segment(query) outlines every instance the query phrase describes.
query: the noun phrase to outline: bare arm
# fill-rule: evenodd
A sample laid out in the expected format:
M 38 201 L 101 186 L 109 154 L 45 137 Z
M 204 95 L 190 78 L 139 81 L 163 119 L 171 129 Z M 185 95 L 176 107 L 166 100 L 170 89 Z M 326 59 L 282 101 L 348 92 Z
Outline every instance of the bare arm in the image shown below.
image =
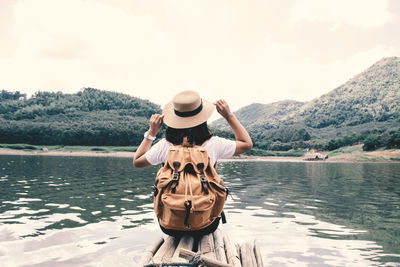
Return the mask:
M 148 167 L 152 165 L 146 160 L 145 154 L 151 147 L 153 141 L 149 139 L 145 138 L 143 140 L 134 154 L 133 163 L 134 166 L 139 168 Z M 149 134 L 152 136 L 156 136 L 160 129 L 163 121 L 163 115 L 157 114 L 153 114 L 150 119 L 150 123 Z
M 228 105 L 225 100 L 219 100 L 213 104 L 217 105 L 216 106 L 218 113 L 220 113 L 222 117 L 224 117 L 230 126 L 235 136 L 236 142 L 236 146 L 235 155 L 237 155 L 245 152 L 250 150 L 253 146 L 252 140 L 247 131 L 241 124 L 236 117 L 231 111 Z

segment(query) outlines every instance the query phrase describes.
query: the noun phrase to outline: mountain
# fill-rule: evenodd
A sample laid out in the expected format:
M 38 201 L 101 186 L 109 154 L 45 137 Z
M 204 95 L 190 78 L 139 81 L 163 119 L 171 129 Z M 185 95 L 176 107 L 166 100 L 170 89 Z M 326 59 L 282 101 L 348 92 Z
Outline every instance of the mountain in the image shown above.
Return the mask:
M 236 116 L 249 131 L 256 147 L 274 150 L 285 150 L 301 148 L 334 149 L 341 146 L 359 142 L 368 143 L 369 149 L 388 144 L 392 147 L 400 147 L 400 57 L 383 58 L 366 70 L 330 92 L 308 102 L 301 102 L 288 100 L 267 104 L 254 103 L 235 112 Z M 148 129 L 148 120 L 151 114 L 161 112 L 160 107 L 154 103 L 124 94 L 90 88 L 86 88 L 75 94 L 39 92 L 27 100 L 26 95 L 19 92 L 11 93 L 3 90 L 0 95 L 0 143 L 21 143 L 49 145 L 138 145 L 143 138 L 143 133 Z M 216 134 L 227 137 L 233 136 L 224 120 L 218 120 L 210 125 Z
M 252 104 L 234 112 L 241 122 L 249 131 L 255 141 L 256 146 L 269 149 L 274 148 L 290 148 L 307 145 L 314 146 L 316 141 L 326 142 L 339 135 L 359 134 L 364 131 L 375 129 L 382 132 L 400 127 L 400 57 L 391 57 L 380 60 L 364 71 L 337 88 L 322 96 L 305 103 L 287 100 L 269 104 Z M 214 122 L 211 126 L 217 129 L 226 129 L 227 125 L 220 119 Z
M 243 107 L 234 113 L 246 128 L 261 124 L 268 124 L 272 125 L 276 124 L 280 121 L 284 120 L 292 115 L 300 109 L 305 103 L 291 100 L 283 100 L 285 101 L 274 102 L 276 103 L 266 104 L 254 103 L 250 105 Z M 212 124 L 213 127 L 224 130 L 228 130 L 229 126 L 224 119 L 219 119 Z M 266 122 L 266 117 L 268 119 Z
M 18 94 L 8 93 L 3 89 L 0 101 L 0 143 L 22 143 L 46 145 L 138 145 L 143 138 L 143 133 L 148 129 L 148 120 L 152 114 L 161 112 L 160 107 L 154 103 L 124 94 L 90 88 L 86 88 L 75 94 L 70 94 L 43 92 L 38 92 L 32 97 L 26 100 Z
M 391 120 L 400 118 L 400 58 L 396 57 L 382 59 L 363 72 L 327 94 L 305 104 L 300 110 L 295 120 L 304 121 L 307 126 L 314 128 L 322 128 L 333 125 L 337 127 L 358 125 L 374 121 L 378 122 Z

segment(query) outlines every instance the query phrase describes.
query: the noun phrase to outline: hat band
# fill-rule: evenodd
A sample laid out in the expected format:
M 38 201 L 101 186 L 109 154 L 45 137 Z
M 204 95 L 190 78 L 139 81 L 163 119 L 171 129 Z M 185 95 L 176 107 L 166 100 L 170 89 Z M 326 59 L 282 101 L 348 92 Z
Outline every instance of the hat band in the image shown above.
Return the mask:
M 186 112 L 181 112 L 175 109 L 174 110 L 175 114 L 180 117 L 188 117 L 196 115 L 201 112 L 203 107 L 203 103 L 201 102 L 200 106 L 194 110 Z

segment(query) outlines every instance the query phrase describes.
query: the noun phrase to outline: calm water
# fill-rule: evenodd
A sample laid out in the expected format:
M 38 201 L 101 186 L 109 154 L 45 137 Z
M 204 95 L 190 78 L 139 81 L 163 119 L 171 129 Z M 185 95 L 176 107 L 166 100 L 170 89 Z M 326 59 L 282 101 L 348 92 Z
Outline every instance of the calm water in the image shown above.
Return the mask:
M 228 224 L 221 226 L 222 231 L 231 235 L 233 240 L 240 243 L 257 239 L 261 246 L 265 266 L 400 266 L 400 164 L 396 163 L 296 163 L 227 161 L 218 163 L 218 171 L 230 188 L 233 195 L 226 204 Z M 107 158 L 18 156 L 0 156 L 0 266 L 134 266 L 140 258 L 141 252 L 157 237 L 162 235 L 155 220 L 150 199 L 151 187 L 157 168 L 133 169 L 130 159 Z

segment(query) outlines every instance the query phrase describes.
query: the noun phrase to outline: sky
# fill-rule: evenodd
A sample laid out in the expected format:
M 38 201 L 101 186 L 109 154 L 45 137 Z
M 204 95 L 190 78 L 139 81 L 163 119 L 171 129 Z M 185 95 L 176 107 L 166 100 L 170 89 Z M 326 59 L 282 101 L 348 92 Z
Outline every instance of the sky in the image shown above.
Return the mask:
M 38 91 L 61 91 L 65 93 L 77 93 L 83 86 L 124 93 L 149 100 L 163 106 L 177 93 L 183 90 L 196 90 L 207 100 L 225 99 L 233 110 L 255 103 L 269 103 L 286 99 L 309 101 L 334 89 L 364 70 L 383 57 L 400 56 L 400 0 L 156 0 L 0 0 L 0 89 L 14 91 L 18 90 L 30 96 Z

